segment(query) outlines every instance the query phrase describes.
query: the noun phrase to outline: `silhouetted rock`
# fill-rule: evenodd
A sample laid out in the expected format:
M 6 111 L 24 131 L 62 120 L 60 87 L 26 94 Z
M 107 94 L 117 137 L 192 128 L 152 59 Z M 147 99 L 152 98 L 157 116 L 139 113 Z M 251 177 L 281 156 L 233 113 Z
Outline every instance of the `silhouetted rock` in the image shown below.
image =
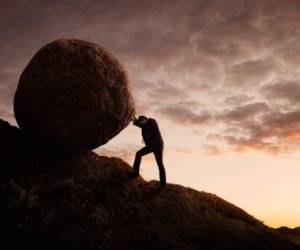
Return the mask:
M 29 249 L 40 249 L 47 250 L 60 249 L 89 250 L 99 249 L 119 250 L 162 249 L 239 250 L 296 250 L 300 248 L 237 207 L 212 194 L 201 192 L 177 185 L 169 184 L 163 189 L 159 190 L 157 181 L 147 182 L 140 177 L 132 178 L 130 166 L 119 158 L 102 157 L 90 152 L 85 152 L 78 155 L 67 155 L 45 152 L 35 145 L 30 144 L 30 139 L 23 135 L 15 128 L 0 120 L 0 250 Z M 13 151 L 5 150 L 12 147 Z M 3 142 L 1 136 L 6 136 Z
M 298 227 L 291 229 L 293 228 L 283 227 L 279 227 L 281 228 L 277 228 L 276 231 L 282 235 L 283 235 L 297 244 L 300 245 L 300 227 Z
M 106 143 L 128 125 L 134 112 L 134 105 L 126 73 L 120 63 L 105 49 L 93 43 L 72 39 L 60 39 L 48 44 L 40 49 L 34 56 L 24 70 L 20 78 L 14 101 L 15 114 L 18 124 L 25 132 L 51 147 L 62 149 L 66 151 L 79 151 L 95 148 Z

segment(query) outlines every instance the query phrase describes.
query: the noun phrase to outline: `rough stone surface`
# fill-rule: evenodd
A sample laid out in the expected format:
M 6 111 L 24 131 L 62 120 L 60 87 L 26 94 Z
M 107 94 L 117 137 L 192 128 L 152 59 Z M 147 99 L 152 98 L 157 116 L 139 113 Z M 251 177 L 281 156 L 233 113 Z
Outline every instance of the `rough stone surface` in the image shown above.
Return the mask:
M 49 146 L 67 151 L 81 151 L 95 148 L 106 143 L 128 125 L 134 112 L 134 105 L 126 72 L 119 62 L 106 50 L 96 44 L 84 41 L 72 39 L 60 39 L 46 45 L 37 52 L 24 70 L 20 78 L 14 101 L 14 106 L 16 119 L 21 129 Z

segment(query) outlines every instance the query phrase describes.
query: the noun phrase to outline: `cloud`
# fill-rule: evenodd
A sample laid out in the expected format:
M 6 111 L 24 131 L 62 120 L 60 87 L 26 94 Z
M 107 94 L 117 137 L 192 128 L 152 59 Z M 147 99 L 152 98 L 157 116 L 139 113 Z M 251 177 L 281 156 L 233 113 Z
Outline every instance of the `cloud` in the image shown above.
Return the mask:
M 226 123 L 233 123 L 235 122 L 240 124 L 241 123 L 246 120 L 250 120 L 248 119 L 254 120 L 259 114 L 263 113 L 269 109 L 268 105 L 267 104 L 262 102 L 257 102 L 259 103 L 252 103 L 241 106 L 238 106 L 233 109 L 229 110 L 223 110 L 222 114 L 218 115 L 215 117 L 216 119 Z
M 128 162 L 129 164 L 133 162 L 135 158 L 136 152 L 141 149 L 141 148 L 135 145 L 122 145 L 118 146 L 103 146 L 95 150 L 96 153 L 102 156 L 113 157 L 117 157 L 122 159 Z M 155 161 L 155 157 L 153 153 L 153 152 L 143 156 L 143 161 Z M 165 150 L 165 154 L 169 152 Z M 187 152 L 188 151 L 184 152 L 187 153 Z
M 235 119 L 236 123 L 230 125 L 229 129 L 221 134 L 214 135 L 214 137 L 224 142 L 231 147 L 231 149 L 237 152 L 244 152 L 250 149 L 257 150 L 272 154 L 290 153 L 299 150 L 300 144 L 299 137 L 300 139 L 300 111 L 282 112 L 265 109 L 263 112 L 261 109 L 262 115 L 257 119 L 250 120 L 243 117 L 239 120 Z
M 127 146 L 113 147 L 104 146 L 97 149 L 95 151 L 100 155 L 111 157 L 118 157 L 124 159 L 125 161 L 129 161 L 133 159 L 135 156 L 136 152 L 138 149 L 138 147 L 131 145 L 125 145 Z
M 289 104 L 297 104 L 298 106 L 300 99 L 300 85 L 298 82 L 294 81 L 282 81 L 267 85 L 262 88 L 262 92 L 266 95 L 267 98 L 272 99 L 282 100 L 287 102 Z
M 203 125 L 209 122 L 212 118 L 212 116 L 208 113 L 207 112 L 197 113 L 193 111 L 189 108 L 181 104 L 172 104 L 172 105 L 159 108 L 158 111 L 159 112 L 169 119 L 177 124 L 182 125 Z
M 192 155 L 196 152 L 195 151 L 192 147 L 176 147 L 174 148 L 175 152 L 186 155 Z
M 231 85 L 237 87 L 252 87 L 257 88 L 266 81 L 268 81 L 270 76 L 272 76 L 272 73 L 277 72 L 277 66 L 273 61 L 266 59 L 263 60 L 247 61 L 232 66 L 227 69 L 226 76 L 226 84 Z
M 211 156 L 215 156 L 219 155 L 224 154 L 224 150 L 214 145 L 210 145 L 204 144 L 206 145 L 203 145 L 204 154 Z
M 223 104 L 226 106 L 231 106 L 242 105 L 249 102 L 253 100 L 253 97 L 250 96 L 243 93 L 239 94 L 231 95 L 227 97 L 223 100 Z
M 154 88 L 150 91 L 148 91 L 148 95 L 151 99 L 156 100 L 162 100 L 162 99 L 170 101 L 174 101 L 177 99 L 182 99 L 182 97 L 187 96 L 188 93 L 182 88 L 175 85 L 169 84 L 165 82 L 158 81 L 156 84 L 156 87 Z

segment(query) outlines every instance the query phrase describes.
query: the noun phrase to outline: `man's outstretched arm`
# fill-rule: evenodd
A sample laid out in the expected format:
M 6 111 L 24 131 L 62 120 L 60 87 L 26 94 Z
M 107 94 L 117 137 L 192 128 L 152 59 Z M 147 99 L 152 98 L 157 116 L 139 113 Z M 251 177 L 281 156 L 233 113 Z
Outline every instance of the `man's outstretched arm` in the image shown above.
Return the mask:
M 142 124 L 139 120 L 134 117 L 132 120 L 133 121 L 133 125 L 137 126 L 141 128 L 142 128 L 144 124 Z

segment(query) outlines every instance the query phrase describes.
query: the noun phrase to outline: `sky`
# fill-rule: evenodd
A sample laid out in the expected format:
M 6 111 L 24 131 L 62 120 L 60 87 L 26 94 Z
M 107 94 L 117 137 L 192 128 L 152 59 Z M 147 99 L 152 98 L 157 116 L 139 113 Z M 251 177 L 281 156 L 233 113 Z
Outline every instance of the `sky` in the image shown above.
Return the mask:
M 152 117 L 158 121 L 165 143 L 164 158 L 168 182 L 178 184 L 213 193 L 240 207 L 266 224 L 273 227 L 284 226 L 295 227 L 300 225 L 300 103 L 300 28 L 300 0 L 294 0 L 138 0 L 50 0 L 0 0 L 0 117 L 16 125 L 13 112 L 13 97 L 21 72 L 39 48 L 58 38 L 76 38 L 94 42 L 108 49 L 127 69 L 136 105 L 136 113 Z M 130 125 L 106 145 L 95 150 L 98 154 L 120 157 L 132 164 L 136 150 L 143 147 L 140 129 Z M 158 179 L 158 172 L 153 155 L 142 158 L 141 175 L 147 180 Z

